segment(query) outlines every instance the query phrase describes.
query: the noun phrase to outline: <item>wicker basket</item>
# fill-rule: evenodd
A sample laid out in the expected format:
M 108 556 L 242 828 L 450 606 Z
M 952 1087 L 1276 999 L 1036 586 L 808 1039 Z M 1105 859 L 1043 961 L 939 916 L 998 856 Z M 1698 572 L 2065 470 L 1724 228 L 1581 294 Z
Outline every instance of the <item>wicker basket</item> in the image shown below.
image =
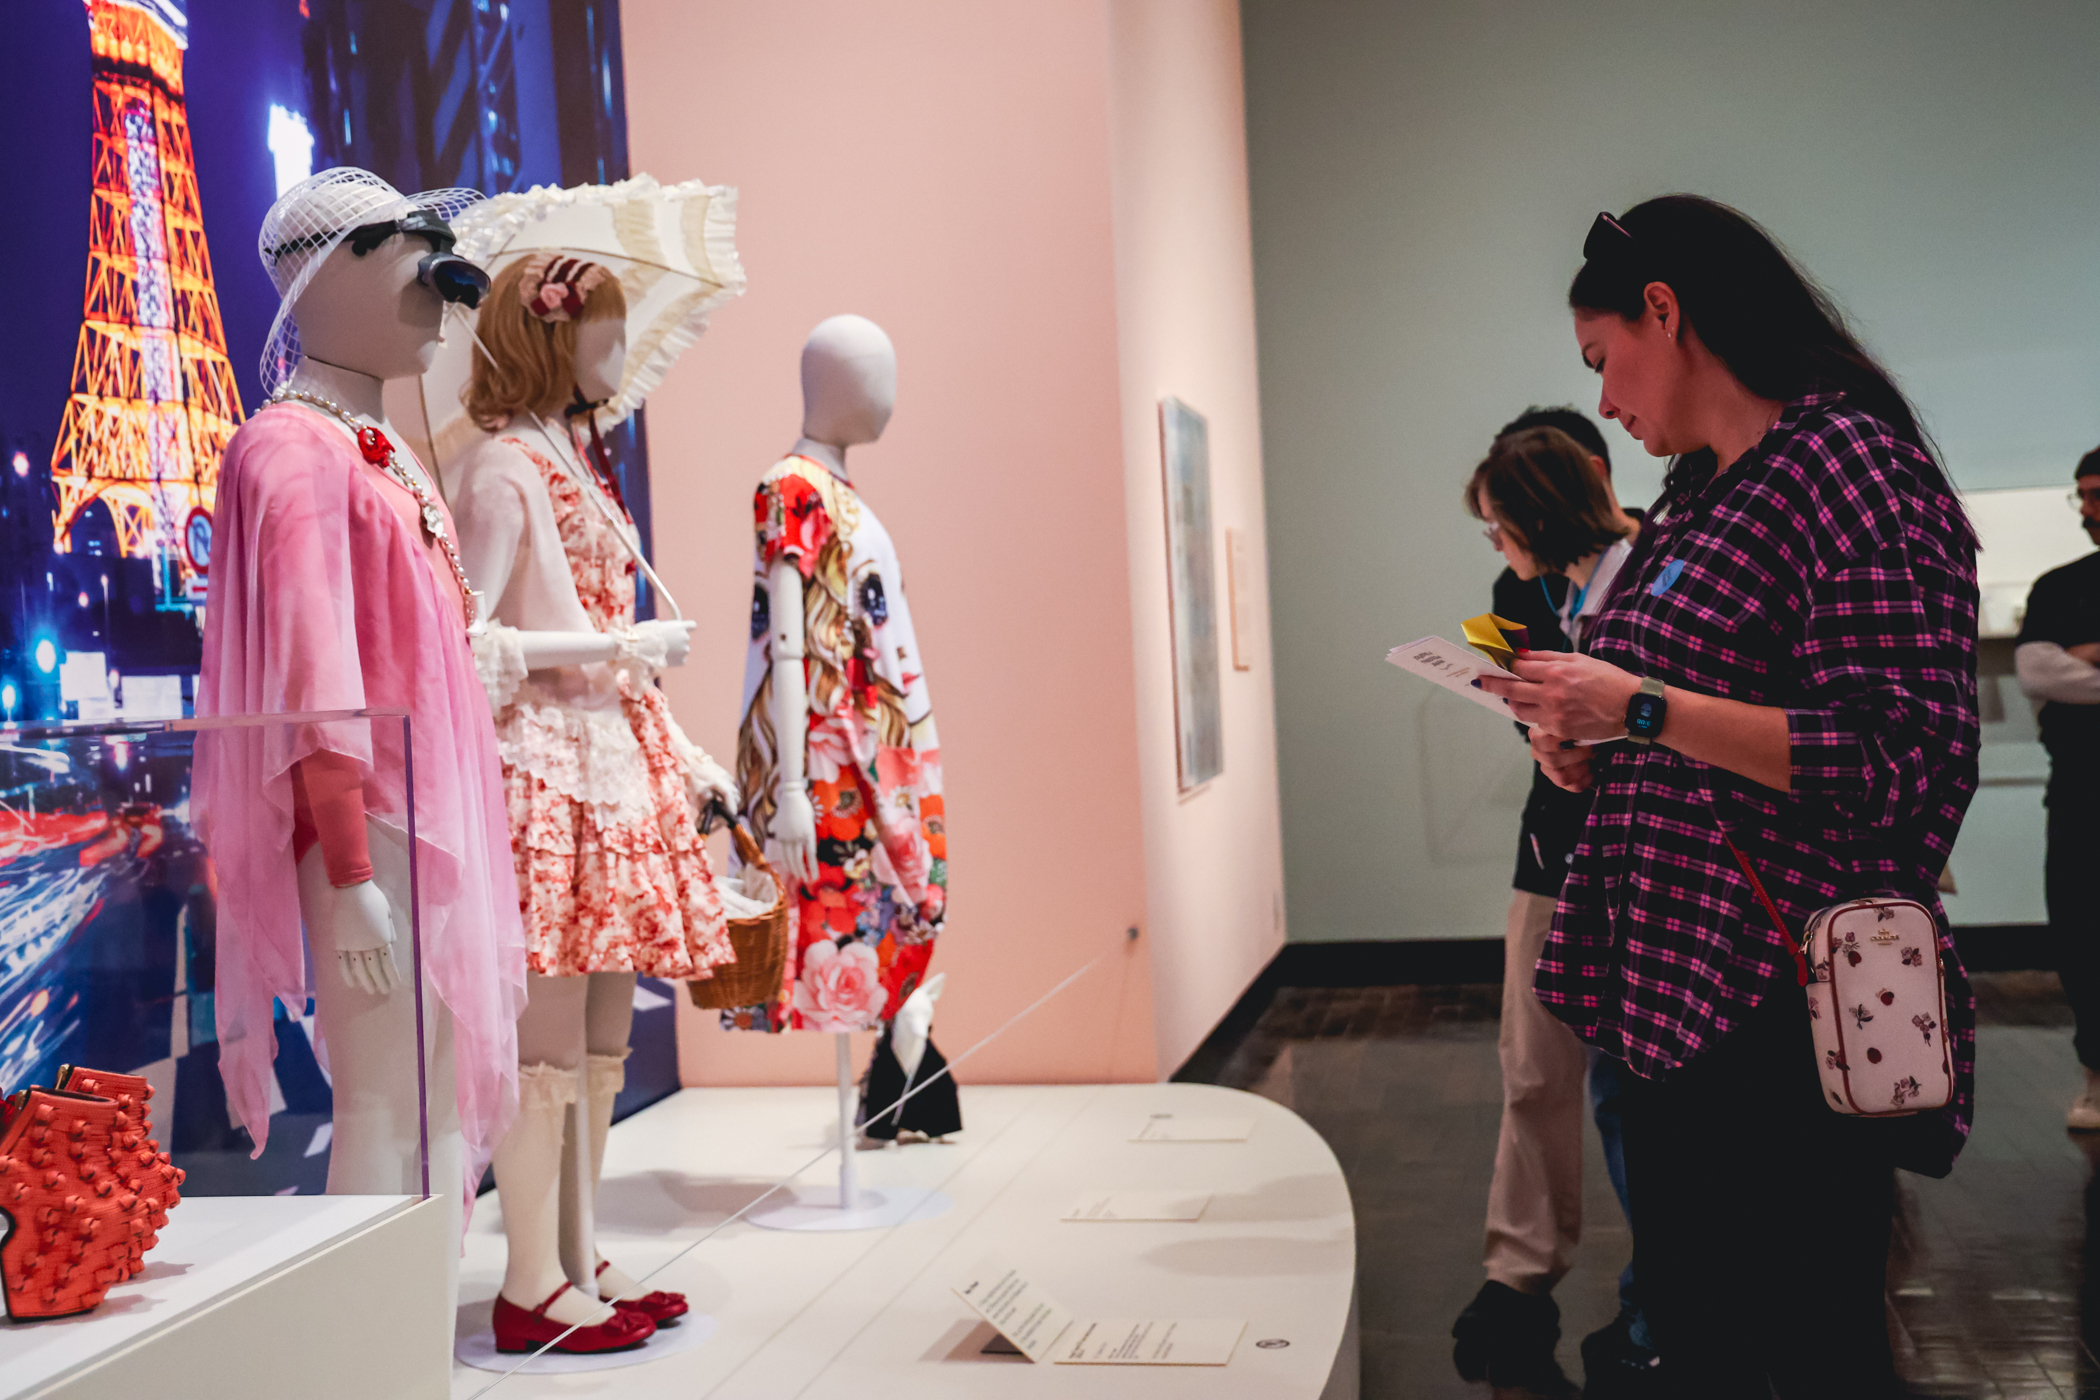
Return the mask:
M 774 903 L 769 913 L 751 918 L 729 918 L 726 928 L 735 954 L 734 962 L 715 967 L 712 977 L 686 982 L 693 1005 L 706 1010 L 727 1010 L 773 1002 L 781 990 L 789 943 L 788 908 L 785 887 L 742 822 L 731 821 L 732 834 L 744 865 L 747 881 L 752 870 L 762 873 L 774 889 Z

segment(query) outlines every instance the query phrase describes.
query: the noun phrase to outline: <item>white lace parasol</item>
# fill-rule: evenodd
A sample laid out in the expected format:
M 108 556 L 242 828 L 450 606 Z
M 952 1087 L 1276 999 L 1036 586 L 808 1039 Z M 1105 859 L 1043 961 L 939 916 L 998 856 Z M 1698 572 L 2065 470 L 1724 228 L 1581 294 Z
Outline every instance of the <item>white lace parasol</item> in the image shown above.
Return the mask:
M 545 186 L 487 199 L 452 222 L 460 240 L 456 251 L 496 274 L 513 261 L 548 249 L 602 264 L 618 275 L 628 306 L 625 368 L 618 391 L 596 414 L 601 432 L 625 420 L 661 382 L 679 355 L 703 334 L 712 309 L 744 292 L 745 279 L 734 244 L 735 189 L 694 180 L 667 187 L 644 174 L 616 184 L 557 188 Z M 453 306 L 437 360 L 420 381 L 420 414 L 389 413 L 412 435 L 420 417 L 429 459 L 446 475 L 484 434 L 460 404 L 476 351 L 469 328 L 478 314 Z

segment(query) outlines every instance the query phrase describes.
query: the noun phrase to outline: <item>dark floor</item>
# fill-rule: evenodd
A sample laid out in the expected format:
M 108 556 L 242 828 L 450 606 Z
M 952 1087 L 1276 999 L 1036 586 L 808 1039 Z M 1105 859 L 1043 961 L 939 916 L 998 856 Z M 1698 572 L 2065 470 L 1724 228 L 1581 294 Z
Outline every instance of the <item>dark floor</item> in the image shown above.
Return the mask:
M 1218 1082 L 1255 1091 L 1294 1109 L 1324 1135 L 1345 1167 L 1357 1212 L 1364 1396 L 1369 1400 L 1486 1399 L 1486 1387 L 1462 1383 L 1451 1366 L 1448 1328 L 1479 1285 L 1482 1223 L 1498 1128 L 1501 1092 L 1496 1053 L 1499 985 L 1283 989 L 1226 1061 Z M 1944 1397 L 2100 1397 L 2100 1281 L 2090 1297 L 2084 1288 L 2090 1205 L 2100 1215 L 2100 1142 L 2066 1133 L 2061 1115 L 2080 1078 L 2070 1047 L 2069 1017 L 2052 973 L 1979 973 L 1979 1113 L 1974 1135 L 1951 1178 L 1937 1182 L 1899 1173 L 1899 1212 L 1890 1270 L 1891 1327 L 1905 1379 L 1921 1394 Z M 1562 1365 L 1579 1376 L 1578 1341 L 1616 1313 L 1615 1277 L 1630 1255 L 1630 1239 L 1591 1131 L 1584 1199 L 1585 1236 L 1576 1268 L 1555 1292 L 1563 1311 Z

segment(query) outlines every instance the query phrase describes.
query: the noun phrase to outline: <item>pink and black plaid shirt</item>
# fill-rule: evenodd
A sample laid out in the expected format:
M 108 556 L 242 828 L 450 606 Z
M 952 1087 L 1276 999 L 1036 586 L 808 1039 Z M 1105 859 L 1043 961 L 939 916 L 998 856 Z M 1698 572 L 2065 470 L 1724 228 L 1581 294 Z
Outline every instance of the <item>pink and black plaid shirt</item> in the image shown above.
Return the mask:
M 1814 910 L 1878 890 L 1898 891 L 1940 910 L 1934 889 L 1978 780 L 1975 547 L 1950 498 L 1930 481 L 1920 450 L 1833 393 L 1812 393 L 1789 404 L 1760 445 L 1660 521 L 1651 523 L 1590 633 L 1586 651 L 1640 675 L 1691 691 L 1786 709 L 1792 745 L 1792 792 L 1783 794 L 1657 745 L 1610 744 L 1596 751 L 1594 802 L 1535 978 L 1538 997 L 1584 1037 L 1653 1078 L 1708 1050 L 1770 993 L 1795 985 L 1795 962 L 1727 848 L 1723 827 L 1753 863 L 1797 938 Z M 1966 1134 L 1973 1110 L 1974 1001 L 1941 916 L 1958 1096 L 1943 1114 L 1920 1169 L 1944 1171 Z

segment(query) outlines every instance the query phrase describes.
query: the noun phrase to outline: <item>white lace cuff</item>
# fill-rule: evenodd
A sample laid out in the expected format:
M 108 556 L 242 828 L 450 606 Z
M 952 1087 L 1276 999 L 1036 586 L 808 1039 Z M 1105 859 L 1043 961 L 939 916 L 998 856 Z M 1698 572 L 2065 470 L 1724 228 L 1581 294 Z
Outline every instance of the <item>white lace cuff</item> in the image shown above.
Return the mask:
M 620 627 L 612 631 L 616 641 L 614 664 L 636 675 L 638 680 L 645 681 L 665 670 L 671 644 L 663 630 L 654 628 Z
M 492 713 L 498 713 L 511 703 L 527 673 L 522 636 L 517 629 L 501 624 L 493 623 L 470 638 L 477 672 L 488 698 Z

